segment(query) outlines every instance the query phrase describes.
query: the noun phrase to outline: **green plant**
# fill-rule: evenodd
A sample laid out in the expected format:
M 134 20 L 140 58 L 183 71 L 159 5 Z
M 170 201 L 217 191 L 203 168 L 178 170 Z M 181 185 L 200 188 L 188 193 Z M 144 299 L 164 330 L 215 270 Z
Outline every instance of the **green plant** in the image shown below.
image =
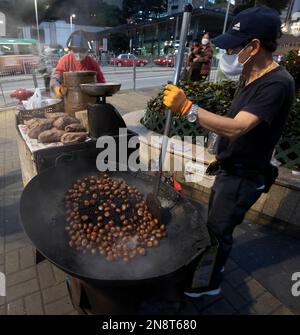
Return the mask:
M 223 115 L 227 113 L 231 104 L 236 87 L 236 83 L 229 81 L 216 84 L 207 82 L 191 82 L 181 82 L 179 85 L 184 91 L 188 98 L 195 103 L 208 110 L 213 111 L 218 114 Z M 163 88 L 157 96 L 153 98 L 148 102 L 146 112 L 141 121 L 141 123 L 150 129 L 159 133 L 163 132 L 165 121 L 165 113 L 166 108 L 163 104 Z M 187 136 L 192 136 L 194 140 L 198 136 L 207 135 L 207 131 L 198 125 L 189 123 L 185 118 L 178 114 L 173 115 L 171 128 L 170 132 L 170 136 L 178 135 L 182 137 Z
M 223 115 L 227 113 L 231 104 L 236 88 L 236 83 L 231 81 L 224 81 L 220 83 L 200 82 L 181 82 L 179 85 L 183 90 L 189 99 L 195 103 L 206 109 L 221 115 Z M 165 107 L 162 102 L 163 94 L 163 88 L 162 91 L 155 97 L 150 100 L 147 105 L 147 111 L 156 113 L 158 112 L 162 113 L 165 111 Z
M 281 63 L 293 77 L 295 81 L 296 89 L 298 92 L 300 88 L 300 55 L 298 50 L 292 50 L 288 52 Z
M 219 115 L 225 115 L 229 111 L 234 95 L 237 86 L 236 82 L 228 81 L 224 81 L 219 83 L 201 82 L 181 82 L 179 85 L 184 91 L 190 100 L 204 108 Z M 163 99 L 163 88 L 157 96 L 153 98 L 148 102 L 145 116 L 141 121 L 146 127 L 151 124 L 150 128 L 152 130 L 161 132 L 163 126 L 161 117 L 155 117 L 156 114 L 164 114 L 165 108 L 162 101 Z M 300 92 L 298 92 L 286 125 L 282 137 L 293 139 L 296 143 L 300 143 Z M 179 115 L 175 115 L 173 117 L 177 124 L 181 122 L 185 124 L 185 119 Z M 204 132 L 202 128 L 198 127 L 199 134 L 203 134 Z M 156 120 L 159 120 L 160 125 L 156 129 Z M 176 132 L 173 128 L 172 133 Z M 195 133 L 195 129 L 193 129 L 193 134 Z
M 300 143 L 300 94 L 298 94 L 298 98 L 297 96 L 294 103 L 286 125 L 283 133 L 283 137 L 293 139 L 295 142 Z

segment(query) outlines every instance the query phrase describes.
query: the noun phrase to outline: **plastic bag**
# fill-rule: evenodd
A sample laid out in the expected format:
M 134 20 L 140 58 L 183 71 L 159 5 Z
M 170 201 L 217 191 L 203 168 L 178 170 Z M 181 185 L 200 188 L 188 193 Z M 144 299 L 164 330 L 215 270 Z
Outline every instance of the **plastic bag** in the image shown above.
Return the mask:
M 41 92 L 39 88 L 36 88 L 34 93 L 33 96 L 26 101 L 23 101 L 23 105 L 26 110 L 30 110 L 40 108 L 42 107 L 42 96 Z

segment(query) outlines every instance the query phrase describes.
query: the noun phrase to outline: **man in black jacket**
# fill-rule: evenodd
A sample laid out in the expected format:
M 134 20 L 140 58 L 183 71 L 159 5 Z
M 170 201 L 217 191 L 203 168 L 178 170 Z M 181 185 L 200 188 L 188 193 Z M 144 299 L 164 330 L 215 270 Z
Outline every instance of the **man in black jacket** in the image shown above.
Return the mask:
M 213 40 L 216 46 L 227 51 L 220 60 L 220 67 L 227 76 L 233 76 L 241 75 L 243 83 L 237 93 L 227 116 L 220 116 L 210 112 L 196 105 L 187 99 L 183 91 L 172 85 L 167 85 L 164 92 L 164 104 L 174 112 L 178 112 L 187 117 L 190 122 L 197 122 L 203 127 L 219 135 L 217 157 L 220 169 L 212 190 L 209 204 L 208 221 L 208 227 L 210 231 L 217 239 L 219 243 L 219 249 L 210 287 L 200 290 L 191 287 L 186 293 L 189 297 L 199 297 L 203 295 L 215 295 L 220 293 L 220 285 L 224 266 L 229 256 L 233 242 L 232 235 L 235 227 L 242 223 L 246 213 L 259 198 L 263 192 L 266 192 L 275 180 L 269 177 L 273 172 L 270 162 L 274 148 L 280 138 L 294 99 L 294 80 L 286 70 L 273 61 L 272 53 L 276 50 L 278 38 L 280 34 L 281 21 L 277 12 L 265 6 L 259 6 L 242 11 L 234 18 L 231 26 L 227 32 Z

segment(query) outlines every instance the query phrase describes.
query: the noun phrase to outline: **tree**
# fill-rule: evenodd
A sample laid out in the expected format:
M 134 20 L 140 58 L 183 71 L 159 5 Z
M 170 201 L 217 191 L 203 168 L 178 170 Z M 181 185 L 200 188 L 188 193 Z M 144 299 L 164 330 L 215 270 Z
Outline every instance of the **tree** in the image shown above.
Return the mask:
M 276 9 L 279 13 L 286 8 L 289 2 L 289 0 L 246 0 L 244 4 L 236 6 L 234 10 L 234 15 L 238 14 L 240 12 L 245 9 L 259 5 L 265 5 L 270 7 Z
M 108 47 L 110 51 L 113 51 L 119 53 L 123 51 L 127 51 L 129 48 L 129 38 L 126 34 L 119 32 L 115 32 L 117 33 L 113 33 L 109 34 L 108 39 Z

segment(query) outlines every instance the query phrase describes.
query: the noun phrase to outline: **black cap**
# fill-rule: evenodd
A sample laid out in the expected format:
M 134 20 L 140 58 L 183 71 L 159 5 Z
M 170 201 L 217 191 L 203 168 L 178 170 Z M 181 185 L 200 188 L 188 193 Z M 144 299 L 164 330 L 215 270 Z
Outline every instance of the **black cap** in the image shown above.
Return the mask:
M 241 12 L 233 18 L 232 24 L 226 33 L 215 38 L 213 42 L 216 46 L 222 49 L 231 49 L 242 45 L 248 41 L 255 38 L 262 40 L 272 41 L 276 41 L 279 36 L 281 25 L 281 20 L 278 12 L 277 11 L 266 6 L 259 6 L 247 9 Z

